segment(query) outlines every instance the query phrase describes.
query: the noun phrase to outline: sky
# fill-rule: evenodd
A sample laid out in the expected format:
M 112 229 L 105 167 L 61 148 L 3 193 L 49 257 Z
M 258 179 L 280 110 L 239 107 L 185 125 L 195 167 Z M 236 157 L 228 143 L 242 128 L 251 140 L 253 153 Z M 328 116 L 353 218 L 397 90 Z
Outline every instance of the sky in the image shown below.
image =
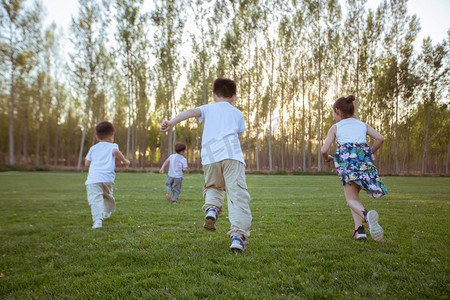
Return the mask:
M 450 0 L 408 0 L 408 10 L 410 15 L 416 14 L 420 18 L 420 23 L 422 28 L 417 40 L 417 45 L 420 46 L 422 41 L 426 36 L 430 36 L 434 44 L 435 43 L 440 42 L 447 37 L 447 31 L 450 27 Z M 58 26 L 62 27 L 66 34 L 68 32 L 68 28 L 71 21 L 71 17 L 76 15 L 78 10 L 78 0 L 43 0 L 43 3 L 47 10 L 48 15 L 46 19 L 46 23 L 49 24 L 54 21 Z M 368 0 L 366 7 L 374 9 L 378 6 L 381 0 Z M 152 4 L 153 0 L 144 0 L 144 11 L 149 11 Z M 344 4 L 344 0 L 340 1 Z

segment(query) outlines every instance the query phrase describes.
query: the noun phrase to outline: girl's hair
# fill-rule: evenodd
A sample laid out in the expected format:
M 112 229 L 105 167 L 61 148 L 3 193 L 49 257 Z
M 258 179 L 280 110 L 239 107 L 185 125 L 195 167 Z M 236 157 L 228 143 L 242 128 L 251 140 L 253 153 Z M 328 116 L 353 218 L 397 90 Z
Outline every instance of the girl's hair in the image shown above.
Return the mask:
M 355 109 L 354 103 L 353 103 L 355 100 L 355 96 L 351 95 L 348 96 L 339 98 L 333 105 L 333 110 L 336 112 L 337 109 L 339 109 L 343 118 L 348 118 L 354 115 Z

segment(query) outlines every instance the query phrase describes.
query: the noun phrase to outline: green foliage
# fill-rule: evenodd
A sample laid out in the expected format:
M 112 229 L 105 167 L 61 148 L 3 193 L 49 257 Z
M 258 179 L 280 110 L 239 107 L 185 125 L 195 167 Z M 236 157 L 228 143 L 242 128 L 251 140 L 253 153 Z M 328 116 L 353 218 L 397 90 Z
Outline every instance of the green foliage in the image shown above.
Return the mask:
M 385 235 L 384 242 L 375 242 L 369 237 L 365 242 L 352 240 L 353 221 L 337 176 L 247 176 L 253 219 L 247 250 L 239 255 L 229 251 L 230 241 L 225 235 L 229 228 L 226 206 L 217 223 L 217 232 L 203 230 L 202 196 L 203 176 L 199 174 L 185 175 L 179 204 L 173 206 L 164 199 L 165 175 L 146 173 L 117 173 L 115 196 L 118 208 L 103 224 L 103 229 L 91 230 L 92 223 L 84 185 L 86 173 L 40 173 L 0 172 L 2 209 L 0 215 L 2 222 L 0 252 L 0 298 L 32 298 L 36 299 L 89 298 L 190 298 L 264 299 L 299 298 L 375 298 L 379 299 L 422 298 L 445 299 L 448 294 L 449 268 L 449 235 L 446 227 L 449 210 L 447 202 L 450 191 L 447 178 L 384 177 L 390 193 L 381 199 L 373 200 L 360 193 L 365 207 L 378 210 Z

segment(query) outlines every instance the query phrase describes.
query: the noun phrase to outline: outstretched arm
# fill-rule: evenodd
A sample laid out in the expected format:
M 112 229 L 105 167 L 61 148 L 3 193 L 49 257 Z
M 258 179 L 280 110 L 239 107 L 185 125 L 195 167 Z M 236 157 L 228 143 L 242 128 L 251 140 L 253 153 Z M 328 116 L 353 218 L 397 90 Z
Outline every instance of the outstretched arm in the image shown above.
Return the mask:
M 169 159 L 167 158 L 161 167 L 159 171 L 159 173 L 162 173 L 160 174 L 164 173 L 164 170 L 166 166 L 169 162 Z
M 328 162 L 334 159 L 333 158 L 331 155 L 328 155 L 328 152 L 336 136 L 336 131 L 337 129 L 335 125 L 333 125 L 329 130 L 325 141 L 321 149 L 321 153 L 326 162 Z
M 113 149 L 113 152 L 112 152 L 114 156 L 118 159 L 119 159 L 120 162 L 126 166 L 130 166 L 130 161 L 124 157 L 122 153 L 117 149 Z
M 384 141 L 384 136 L 370 126 L 366 124 L 367 130 L 367 134 L 374 139 L 375 139 L 375 141 L 371 148 L 373 153 L 374 153 L 380 148 Z
M 201 110 L 198 108 L 194 108 L 182 112 L 175 117 L 171 120 L 170 121 L 166 120 L 163 121 L 161 125 L 160 130 L 161 132 L 165 132 L 169 131 L 172 127 L 178 123 L 190 118 L 195 117 L 199 118 L 200 116 L 201 118 Z

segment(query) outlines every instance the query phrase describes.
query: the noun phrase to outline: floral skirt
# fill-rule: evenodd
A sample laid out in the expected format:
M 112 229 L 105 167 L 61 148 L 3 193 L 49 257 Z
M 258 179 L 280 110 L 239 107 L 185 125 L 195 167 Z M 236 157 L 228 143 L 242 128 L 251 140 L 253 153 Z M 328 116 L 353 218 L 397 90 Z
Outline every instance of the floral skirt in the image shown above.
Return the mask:
M 334 161 L 337 172 L 341 179 L 341 184 L 347 183 L 351 185 L 354 182 L 366 191 L 371 198 L 379 198 L 388 193 L 386 187 L 379 176 L 374 163 L 375 159 L 373 154 L 369 145 L 365 143 L 346 143 L 342 145 L 338 144 L 334 157 Z

